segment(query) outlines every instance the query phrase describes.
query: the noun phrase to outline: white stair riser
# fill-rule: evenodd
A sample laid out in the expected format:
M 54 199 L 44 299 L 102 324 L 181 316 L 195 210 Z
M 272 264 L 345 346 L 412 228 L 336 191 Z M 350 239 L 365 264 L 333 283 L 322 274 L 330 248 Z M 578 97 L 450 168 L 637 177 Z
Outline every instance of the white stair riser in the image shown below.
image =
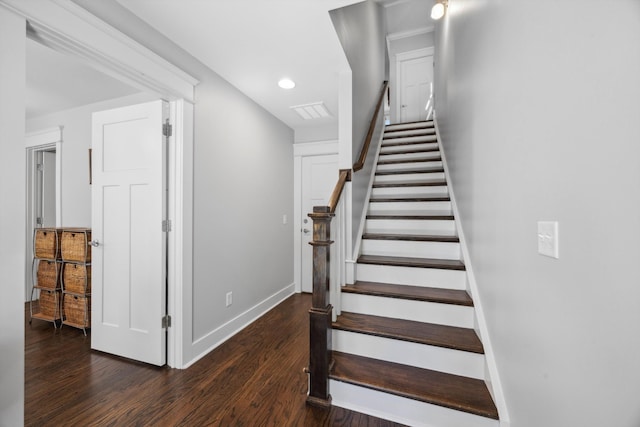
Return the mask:
M 406 129 L 412 129 L 433 128 L 434 124 L 433 119 L 428 121 L 413 123 L 409 123 L 393 124 L 385 126 L 385 131 L 394 131 Z
M 445 235 L 450 236 L 457 235 L 455 221 L 451 220 L 377 220 L 367 219 L 365 225 L 365 233 L 382 233 L 405 234 L 428 235 Z
M 411 173 L 395 175 L 376 175 L 374 179 L 374 183 L 378 184 L 398 182 L 415 182 L 434 181 L 445 180 L 445 175 L 441 172 L 432 172 L 430 173 Z
M 385 154 L 379 156 L 379 162 L 386 161 L 404 160 L 415 159 L 431 159 L 441 157 L 440 152 L 436 151 L 431 151 L 429 152 L 408 153 L 394 154 Z
M 420 427 L 500 427 L 499 421 L 419 401 L 398 396 L 330 379 L 330 389 L 333 405 L 411 426 Z
M 467 328 L 474 328 L 474 309 L 472 307 L 421 301 L 417 301 L 348 293 L 341 293 L 341 311 L 415 321 Z
M 389 152 L 404 151 L 409 151 L 429 149 L 438 149 L 438 145 L 437 142 L 421 143 L 410 144 L 402 145 L 393 145 L 393 139 L 388 141 L 382 145 L 380 152 L 381 154 Z
M 372 264 L 362 264 L 358 263 L 356 266 L 356 280 L 377 282 L 440 288 L 466 290 L 466 271 L 462 270 L 452 270 L 429 268 L 403 267 Z
M 333 329 L 332 346 L 334 350 L 366 357 L 428 369 L 479 379 L 484 379 L 484 355 L 480 354 L 411 342 L 341 330 Z
M 383 139 L 382 144 L 393 141 L 394 142 L 420 143 L 425 142 L 433 142 L 437 141 L 436 135 L 422 135 L 418 136 L 412 136 L 389 139 Z
M 460 250 L 460 244 L 452 242 L 435 242 L 395 240 L 363 239 L 361 246 L 361 253 L 364 255 L 373 255 L 402 257 L 425 258 L 452 260 L 460 260 L 461 255 Z
M 432 161 L 430 162 L 417 162 L 394 164 L 385 164 L 377 165 L 377 171 L 419 171 L 431 169 L 435 169 L 442 168 L 442 161 Z
M 441 196 L 448 196 L 448 188 L 445 184 L 444 186 L 427 186 L 405 187 L 381 187 L 373 188 L 371 193 L 372 197 L 423 197 L 427 197 L 436 195 Z
M 422 128 L 424 129 L 401 130 L 391 131 L 389 132 L 385 132 L 385 138 L 390 136 L 395 137 L 420 135 L 429 134 L 435 134 L 435 128 L 427 128 L 429 129 Z
M 419 212 L 425 213 L 434 212 L 452 212 L 451 202 L 447 201 L 431 202 L 393 202 L 370 202 L 368 212 L 370 214 L 381 213 L 393 211 L 397 211 L 414 212 L 417 216 Z

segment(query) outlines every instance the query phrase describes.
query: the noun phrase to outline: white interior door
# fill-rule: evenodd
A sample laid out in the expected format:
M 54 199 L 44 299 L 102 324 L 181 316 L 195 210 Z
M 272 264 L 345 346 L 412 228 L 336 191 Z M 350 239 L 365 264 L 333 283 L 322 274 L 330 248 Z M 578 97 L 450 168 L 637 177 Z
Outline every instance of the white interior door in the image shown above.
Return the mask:
M 302 158 L 302 176 L 301 189 L 302 217 L 301 272 L 301 288 L 303 292 L 313 292 L 312 271 L 312 247 L 309 243 L 312 241 L 313 233 L 313 226 L 312 221 L 307 215 L 312 212 L 314 206 L 326 206 L 333 190 L 338 179 L 338 154 L 327 155 L 307 156 Z
M 93 174 L 92 195 L 92 237 L 95 245 L 92 250 L 92 348 L 101 351 L 160 366 L 166 363 L 166 332 L 161 321 L 166 312 L 166 237 L 163 231 L 163 222 L 166 218 L 166 139 L 163 135 L 162 126 L 168 116 L 168 104 L 162 100 L 154 102 L 94 113 L 92 127 L 92 170 Z
M 400 62 L 400 76 L 401 88 L 400 92 L 401 96 L 400 115 L 401 122 L 411 122 L 425 119 L 425 109 L 430 93 L 430 85 L 433 80 L 433 56 L 424 56 L 422 57 L 404 60 Z

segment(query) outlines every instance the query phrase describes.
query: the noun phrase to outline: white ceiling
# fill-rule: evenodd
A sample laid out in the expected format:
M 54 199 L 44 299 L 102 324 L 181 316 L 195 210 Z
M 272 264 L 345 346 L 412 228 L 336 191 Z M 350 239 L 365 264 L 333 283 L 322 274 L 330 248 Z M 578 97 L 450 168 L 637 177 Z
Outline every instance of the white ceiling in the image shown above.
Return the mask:
M 347 61 L 328 14 L 329 10 L 360 2 L 358 0 L 111 0 L 101 0 L 102 4 L 116 1 L 220 75 L 293 129 L 314 126 L 337 126 L 338 90 L 338 78 L 340 71 L 348 69 Z M 96 71 L 81 62 L 54 52 L 34 42 L 28 42 L 28 117 L 129 94 L 135 90 Z M 430 7 L 434 0 L 378 0 L 385 8 L 390 32 L 400 32 L 431 25 L 427 14 L 420 18 L 423 9 Z M 324 102 L 333 117 L 305 121 L 288 107 L 319 101 Z M 296 81 L 296 88 L 287 91 L 279 88 L 277 83 L 281 77 L 288 77 Z

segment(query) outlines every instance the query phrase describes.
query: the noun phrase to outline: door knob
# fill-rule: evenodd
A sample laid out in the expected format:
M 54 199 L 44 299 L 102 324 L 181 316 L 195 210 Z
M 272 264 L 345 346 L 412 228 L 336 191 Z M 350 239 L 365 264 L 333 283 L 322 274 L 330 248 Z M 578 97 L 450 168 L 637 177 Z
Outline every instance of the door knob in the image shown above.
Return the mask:
M 89 242 L 89 246 L 90 245 L 94 247 L 98 247 L 100 244 L 101 243 L 97 240 L 93 240 Z
M 304 234 L 309 234 L 310 232 L 310 230 L 305 228 L 302 230 Z

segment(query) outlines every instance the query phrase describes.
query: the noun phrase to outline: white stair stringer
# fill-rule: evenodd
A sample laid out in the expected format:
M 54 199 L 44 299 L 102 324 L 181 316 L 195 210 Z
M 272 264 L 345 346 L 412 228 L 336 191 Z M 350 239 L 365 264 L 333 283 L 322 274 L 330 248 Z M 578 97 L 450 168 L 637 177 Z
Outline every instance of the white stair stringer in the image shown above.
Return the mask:
M 420 427 L 500 427 L 499 421 L 452 409 L 407 398 L 336 380 L 330 380 L 330 387 L 333 405 L 411 426 Z

